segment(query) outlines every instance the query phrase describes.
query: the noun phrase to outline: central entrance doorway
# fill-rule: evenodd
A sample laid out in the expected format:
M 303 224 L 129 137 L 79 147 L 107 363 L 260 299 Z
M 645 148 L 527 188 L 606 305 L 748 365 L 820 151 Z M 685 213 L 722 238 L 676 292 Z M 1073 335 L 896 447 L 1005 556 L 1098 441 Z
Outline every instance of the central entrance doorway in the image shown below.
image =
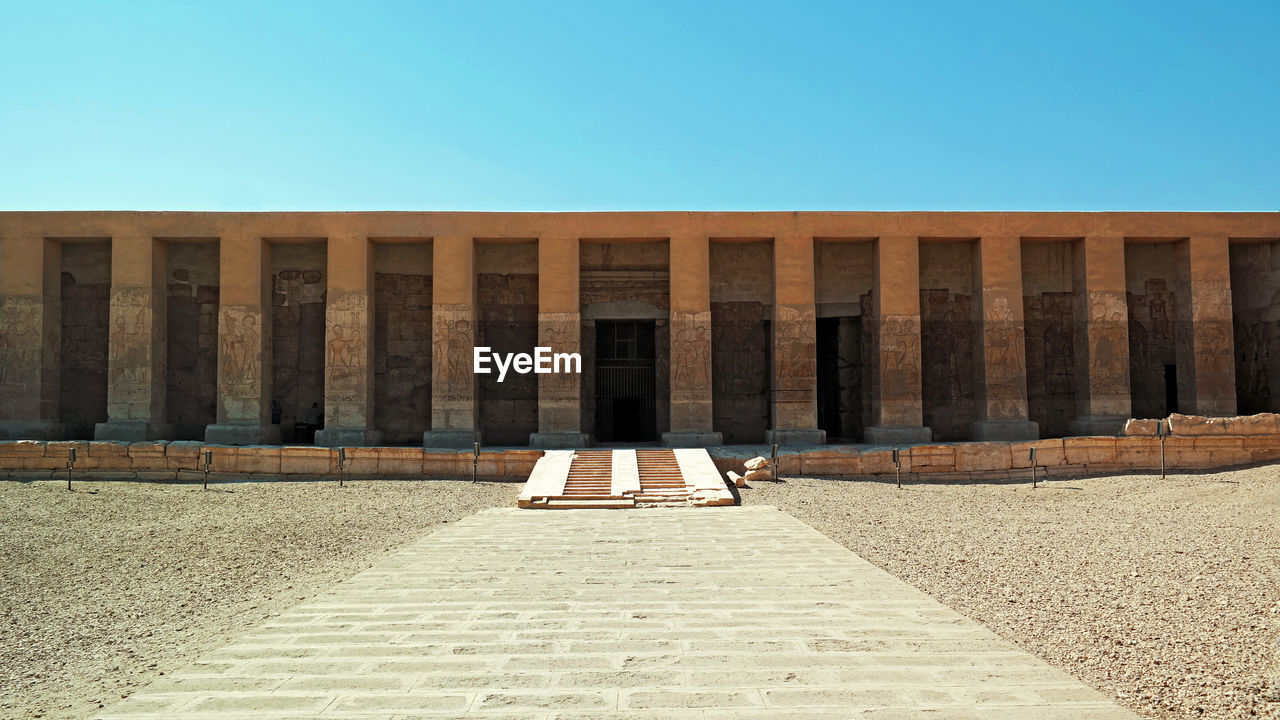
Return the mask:
M 599 442 L 650 442 L 657 440 L 656 401 L 655 322 L 651 320 L 600 321 L 596 321 L 595 365 L 595 431 Z

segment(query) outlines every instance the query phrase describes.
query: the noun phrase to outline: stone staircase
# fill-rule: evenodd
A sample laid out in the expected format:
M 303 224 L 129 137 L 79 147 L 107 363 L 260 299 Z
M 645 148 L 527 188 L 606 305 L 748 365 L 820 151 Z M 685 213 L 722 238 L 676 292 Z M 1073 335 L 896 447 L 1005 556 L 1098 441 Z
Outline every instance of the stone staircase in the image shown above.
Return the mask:
M 538 462 L 521 492 L 518 503 L 520 508 L 568 509 L 573 508 L 631 508 L 645 506 L 701 506 L 734 504 L 734 498 L 705 449 L 677 449 L 552 450 L 546 452 Z

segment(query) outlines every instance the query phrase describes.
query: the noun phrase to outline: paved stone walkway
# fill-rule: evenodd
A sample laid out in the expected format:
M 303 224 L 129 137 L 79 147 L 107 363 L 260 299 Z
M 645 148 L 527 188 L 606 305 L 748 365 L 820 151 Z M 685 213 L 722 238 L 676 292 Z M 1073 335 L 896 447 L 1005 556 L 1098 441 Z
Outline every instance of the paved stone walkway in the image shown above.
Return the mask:
M 443 528 L 146 689 L 98 715 L 102 718 L 365 718 L 393 719 L 452 717 L 527 718 L 878 718 L 1134 718 L 1101 695 L 875 567 L 802 523 L 770 507 L 631 510 L 487 511 Z

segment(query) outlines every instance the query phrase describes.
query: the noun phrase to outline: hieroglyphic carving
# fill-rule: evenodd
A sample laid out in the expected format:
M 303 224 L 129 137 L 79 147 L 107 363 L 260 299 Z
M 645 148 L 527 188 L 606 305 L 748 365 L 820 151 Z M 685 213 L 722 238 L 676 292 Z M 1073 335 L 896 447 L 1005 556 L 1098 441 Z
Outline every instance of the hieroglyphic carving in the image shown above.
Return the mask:
M 475 324 L 473 307 L 468 305 L 435 305 L 433 312 L 432 350 L 433 354 L 433 403 L 453 403 L 470 404 L 474 397 L 474 376 L 472 368 Z
M 1174 292 L 1170 290 L 1167 280 L 1160 278 L 1147 278 L 1141 293 L 1126 292 L 1128 310 L 1129 358 L 1133 416 L 1138 417 L 1163 417 L 1174 409 L 1166 406 L 1165 365 L 1176 365 L 1178 352 L 1176 347 L 1174 326 L 1171 318 L 1176 315 L 1177 300 Z
M 11 296 L 5 298 L 0 308 L 0 385 L 22 385 L 33 382 L 38 382 L 41 365 L 41 353 L 44 337 L 42 315 L 45 311 L 42 301 L 38 298 Z
M 580 353 L 581 322 L 579 313 L 539 313 L 538 344 L 544 347 L 549 347 L 553 353 Z M 553 373 L 538 375 L 539 402 L 570 402 L 576 406 L 579 401 L 580 373 Z
M 422 432 L 430 430 L 432 367 L 432 276 L 389 273 L 377 273 L 375 277 L 375 370 L 377 378 L 375 386 L 374 426 L 385 433 L 384 438 L 389 443 L 421 442 Z
M 696 313 L 677 311 L 672 313 L 671 322 L 672 363 L 671 374 L 671 403 L 687 403 L 710 402 L 712 393 L 710 369 L 711 363 L 711 312 L 705 311 Z
M 776 305 L 775 310 L 774 345 L 776 389 L 781 390 L 806 390 L 814 386 L 816 375 L 816 316 L 813 306 Z
M 369 344 L 369 296 L 364 293 L 349 293 L 330 298 L 326 311 L 325 364 L 325 426 L 331 428 L 349 427 L 364 428 L 371 425 L 369 414 L 370 391 Z
M 712 376 L 713 392 L 714 428 L 722 433 L 725 443 L 762 442 L 768 425 L 768 402 L 770 382 L 768 322 L 765 307 L 761 302 L 716 302 L 711 304 L 713 369 Z
M 220 356 L 219 388 L 223 395 L 236 397 L 259 396 L 261 387 L 261 360 L 263 352 L 263 336 L 261 332 L 261 308 L 241 306 L 221 306 L 219 313 L 219 348 Z
M 111 301 L 111 325 L 108 354 L 110 401 L 114 407 L 122 403 L 147 402 L 154 378 L 163 376 L 164 328 L 155 326 L 156 317 L 154 292 L 150 288 L 130 287 L 114 290 Z
M 970 425 L 976 418 L 974 386 L 974 342 L 971 316 L 972 296 L 953 292 L 945 288 L 921 288 L 921 351 L 923 424 L 933 429 L 936 438 L 940 440 L 967 440 Z

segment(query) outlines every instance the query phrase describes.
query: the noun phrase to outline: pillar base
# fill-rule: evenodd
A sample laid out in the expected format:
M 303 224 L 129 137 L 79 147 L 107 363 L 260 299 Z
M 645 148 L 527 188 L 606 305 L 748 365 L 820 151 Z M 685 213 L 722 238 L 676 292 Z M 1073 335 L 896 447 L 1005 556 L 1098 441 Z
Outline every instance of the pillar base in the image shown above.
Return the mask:
M 423 448 L 471 449 L 474 443 L 481 443 L 481 435 L 479 431 L 473 430 L 433 430 L 423 433 Z
M 766 432 L 765 440 L 766 444 L 776 444 L 785 446 L 826 445 L 826 434 L 824 430 L 813 428 L 811 429 L 771 429 Z
M 1072 420 L 1069 426 L 1071 434 L 1075 436 L 1117 436 L 1121 434 L 1128 418 L 1112 416 L 1087 416 Z
M 1040 439 L 1038 423 L 1030 421 L 1006 420 L 985 420 L 973 423 L 970 427 L 970 438 L 974 441 L 1008 440 L 1013 441 L 1036 440 Z
M 64 425 L 60 423 L 33 421 L 5 421 L 0 423 L 0 440 L 61 440 L 64 436 Z
M 890 445 L 923 444 L 932 442 L 932 432 L 929 427 L 921 426 L 871 426 L 864 429 L 864 442 L 873 445 Z
M 278 425 L 264 425 L 223 423 L 206 426 L 205 433 L 205 442 L 211 444 L 236 445 L 279 445 L 281 441 L 280 429 Z
M 670 447 L 695 448 L 699 447 L 718 446 L 723 444 L 723 438 L 720 432 L 672 431 L 661 434 L 661 444 Z
M 110 420 L 104 423 L 97 423 L 95 427 L 94 440 L 101 441 L 135 442 L 153 440 L 163 440 L 171 438 L 175 427 L 169 423 L 159 423 L 142 420 Z
M 368 447 L 380 445 L 383 438 L 382 431 L 371 428 L 323 428 L 316 431 L 313 445 L 319 446 L 338 447 Z
M 531 448 L 548 449 L 568 449 L 587 448 L 591 446 L 590 434 L 575 432 L 535 432 L 530 435 L 529 444 Z

